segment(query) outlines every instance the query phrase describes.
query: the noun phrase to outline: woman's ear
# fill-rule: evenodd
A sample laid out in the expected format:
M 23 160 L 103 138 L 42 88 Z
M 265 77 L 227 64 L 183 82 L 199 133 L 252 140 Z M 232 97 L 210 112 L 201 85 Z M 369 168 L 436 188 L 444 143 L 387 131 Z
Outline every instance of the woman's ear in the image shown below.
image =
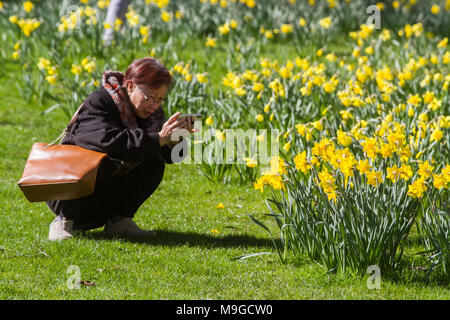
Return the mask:
M 125 88 L 126 88 L 128 94 L 131 95 L 134 90 L 134 83 L 132 81 L 128 81 L 128 79 L 125 84 Z

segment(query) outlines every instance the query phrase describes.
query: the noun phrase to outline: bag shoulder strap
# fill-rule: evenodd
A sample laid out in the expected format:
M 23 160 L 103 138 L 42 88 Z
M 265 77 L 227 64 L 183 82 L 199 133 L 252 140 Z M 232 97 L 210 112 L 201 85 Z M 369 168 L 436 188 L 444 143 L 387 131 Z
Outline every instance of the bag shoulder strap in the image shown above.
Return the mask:
M 84 104 L 83 102 L 78 108 L 67 126 L 59 136 L 53 141 L 52 142 L 45 145 L 42 147 L 45 149 L 49 147 L 57 144 L 61 144 L 62 142 L 63 141 L 78 117 L 79 112 Z

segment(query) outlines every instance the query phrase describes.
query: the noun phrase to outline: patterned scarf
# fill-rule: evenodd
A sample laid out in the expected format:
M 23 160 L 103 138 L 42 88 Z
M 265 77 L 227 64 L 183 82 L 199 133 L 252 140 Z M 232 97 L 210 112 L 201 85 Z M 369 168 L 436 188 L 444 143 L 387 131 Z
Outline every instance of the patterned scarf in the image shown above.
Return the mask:
M 102 76 L 102 85 L 107 91 L 115 103 L 119 111 L 122 123 L 128 128 L 133 128 L 142 127 L 148 132 L 158 132 L 161 130 L 166 118 L 164 111 L 160 105 L 147 119 L 139 119 L 135 114 L 125 87 L 122 87 L 125 75 L 119 71 L 105 71 Z
M 107 91 L 115 103 L 119 111 L 121 120 L 124 125 L 128 128 L 138 128 L 137 118 L 133 110 L 125 87 L 122 87 L 125 75 L 119 71 L 105 71 L 102 76 L 102 85 Z

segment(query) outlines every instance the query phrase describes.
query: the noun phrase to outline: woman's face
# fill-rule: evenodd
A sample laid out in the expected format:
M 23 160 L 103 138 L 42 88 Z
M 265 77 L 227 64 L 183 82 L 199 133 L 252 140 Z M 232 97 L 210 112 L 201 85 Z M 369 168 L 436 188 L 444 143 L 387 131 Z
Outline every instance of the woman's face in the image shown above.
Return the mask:
M 145 85 L 140 84 L 136 84 L 133 82 L 129 82 L 128 87 L 128 92 L 130 99 L 133 104 L 135 108 L 136 113 L 139 118 L 145 119 L 149 117 L 160 105 L 163 100 L 166 96 L 168 90 L 167 85 L 163 84 L 163 85 L 156 89 L 154 88 L 152 89 Z

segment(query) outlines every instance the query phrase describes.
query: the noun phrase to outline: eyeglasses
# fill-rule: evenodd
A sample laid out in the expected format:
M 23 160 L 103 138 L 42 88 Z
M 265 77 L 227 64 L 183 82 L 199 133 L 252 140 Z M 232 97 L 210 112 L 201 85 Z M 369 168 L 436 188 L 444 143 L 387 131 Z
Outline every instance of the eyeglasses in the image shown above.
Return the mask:
M 135 85 L 136 88 L 140 91 L 143 96 L 145 100 L 145 101 L 149 101 L 153 104 L 155 105 L 156 104 L 158 105 L 163 103 L 167 101 L 167 97 L 158 98 L 152 97 L 148 97 L 139 86 Z

